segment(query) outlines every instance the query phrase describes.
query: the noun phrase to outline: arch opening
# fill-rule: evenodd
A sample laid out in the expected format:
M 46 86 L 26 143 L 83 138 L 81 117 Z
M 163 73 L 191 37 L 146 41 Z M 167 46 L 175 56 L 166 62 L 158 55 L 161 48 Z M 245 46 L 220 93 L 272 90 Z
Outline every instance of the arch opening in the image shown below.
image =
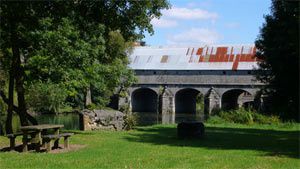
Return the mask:
M 253 103 L 253 96 L 248 92 L 244 90 L 240 89 L 235 89 L 227 91 L 222 95 L 222 109 L 224 110 L 228 110 L 237 109 L 241 107 L 249 108 Z
M 184 121 L 197 121 L 202 119 L 204 114 L 204 98 L 202 92 L 201 94 L 198 90 L 187 88 L 189 89 L 183 89 L 177 92 L 175 96 L 175 121 L 178 123 Z
M 139 122 L 138 120 L 139 125 L 144 125 L 158 123 L 158 116 L 157 112 L 158 106 L 158 96 L 156 92 L 151 89 L 147 88 L 141 88 L 136 90 L 132 93 L 131 99 L 132 107 L 132 112 L 135 112 L 138 117 Z

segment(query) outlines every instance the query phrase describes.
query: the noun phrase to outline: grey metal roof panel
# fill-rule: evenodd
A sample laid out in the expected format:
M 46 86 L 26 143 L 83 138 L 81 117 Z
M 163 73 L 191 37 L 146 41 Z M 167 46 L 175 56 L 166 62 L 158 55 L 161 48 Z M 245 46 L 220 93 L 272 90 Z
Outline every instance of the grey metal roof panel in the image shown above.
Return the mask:
M 130 61 L 129 68 L 136 70 L 251 70 L 258 67 L 258 61 L 255 57 L 256 50 L 254 45 L 218 45 L 214 46 L 190 47 L 136 47 L 133 52 L 130 56 Z

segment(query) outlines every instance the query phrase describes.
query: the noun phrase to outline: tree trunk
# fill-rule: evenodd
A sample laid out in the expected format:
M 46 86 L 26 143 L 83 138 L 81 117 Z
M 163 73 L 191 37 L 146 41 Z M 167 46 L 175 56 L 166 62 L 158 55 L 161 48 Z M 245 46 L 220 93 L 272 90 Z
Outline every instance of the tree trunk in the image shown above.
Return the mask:
M 85 107 L 86 107 L 91 104 L 92 104 L 91 91 L 90 86 L 89 88 L 88 86 L 86 95 L 85 100 Z
M 20 118 L 21 124 L 23 126 L 29 125 L 26 117 L 27 113 L 26 105 L 25 100 L 25 90 L 23 85 L 24 83 L 23 79 L 24 77 L 21 72 L 23 71 L 21 70 L 16 72 L 18 72 L 18 74 L 16 76 L 16 88 L 18 99 L 18 110 Z
M 13 56 L 16 60 L 15 68 L 16 72 L 15 77 L 16 83 L 16 87 L 18 102 L 18 110 L 21 123 L 22 126 L 24 126 L 28 125 L 28 122 L 26 118 L 27 111 L 26 110 L 25 95 L 23 83 L 24 83 L 24 73 L 23 69 L 21 65 L 21 57 L 19 49 L 16 43 L 17 43 L 16 38 L 14 38 L 14 41 L 12 46 Z
M 8 104 L 7 115 L 5 127 L 6 129 L 6 134 L 12 133 L 13 132 L 12 125 L 13 110 L 14 94 L 14 73 L 13 69 L 14 65 L 14 62 L 12 62 L 11 69 L 9 75 L 9 87 L 8 100 Z
M 24 80 L 25 74 L 24 69 L 21 62 L 21 56 L 19 50 L 20 49 L 16 47 L 15 51 L 16 53 L 17 61 L 16 66 L 16 70 L 17 74 L 15 75 L 16 83 L 16 88 L 18 99 L 18 114 L 20 118 L 21 124 L 23 126 L 29 125 L 28 124 L 28 120 L 31 124 L 36 125 L 38 124 L 35 118 L 28 114 L 27 111 L 25 97 Z M 13 50 L 14 52 L 14 49 Z
M 14 72 L 12 76 L 16 81 L 16 87 L 18 102 L 18 107 L 17 112 L 20 118 L 21 123 L 22 127 L 28 125 L 28 120 L 33 124 L 37 124 L 37 121 L 31 116 L 27 113 L 25 98 L 24 80 L 25 72 L 24 74 L 24 69 L 21 63 L 21 57 L 19 45 L 18 46 L 19 41 L 18 36 L 16 31 L 16 27 L 15 23 L 12 23 L 11 28 L 11 42 L 12 46 L 13 60 L 11 68 L 11 71 Z M 12 101 L 12 106 L 11 110 L 13 110 L 13 103 Z M 7 123 L 8 123 L 13 121 L 8 121 L 11 119 L 8 119 Z M 13 96 L 13 92 L 12 90 L 12 94 Z

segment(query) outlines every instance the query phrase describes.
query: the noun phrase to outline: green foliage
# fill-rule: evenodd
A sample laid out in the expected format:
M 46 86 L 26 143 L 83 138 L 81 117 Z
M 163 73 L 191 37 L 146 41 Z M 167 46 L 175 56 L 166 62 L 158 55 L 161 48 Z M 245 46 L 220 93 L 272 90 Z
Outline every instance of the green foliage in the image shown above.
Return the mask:
M 124 117 L 124 124 L 125 122 L 124 129 L 126 130 L 130 130 L 134 128 L 138 123 L 138 119 L 136 114 L 132 113 L 126 113 Z
M 210 124 L 222 124 L 227 122 L 227 121 L 219 116 L 215 115 L 214 116 L 210 116 L 207 120 L 206 122 Z
M 93 103 L 90 104 L 85 107 L 89 110 L 93 110 L 96 109 L 97 106 Z
M 299 46 L 299 25 L 300 21 L 299 10 L 299 1 L 277 0 L 272 0 L 271 14 L 265 16 L 265 22 L 260 30 L 260 34 L 255 43 L 258 50 L 257 56 L 263 60 L 260 64 L 260 67 L 258 73 L 258 79 L 265 83 L 270 84 L 265 86 L 263 94 L 267 95 L 271 97 L 270 107 L 268 111 L 279 115 L 284 119 L 292 119 L 299 120 Z
M 4 102 L 0 97 L 0 115 L 3 114 L 5 114 L 7 109 L 7 106 L 5 102 L 4 104 Z
M 93 37 L 85 36 L 85 39 L 79 34 L 81 33 L 70 19 L 64 18 L 59 23 L 55 23 L 53 19 L 49 18 L 45 18 L 40 21 L 40 30 L 31 33 L 31 38 L 36 42 L 33 47 L 35 49 L 31 52 L 31 56 L 28 61 L 28 67 L 31 71 L 27 74 L 29 78 L 34 80 L 37 79 L 45 81 L 50 80 L 55 83 L 62 82 L 67 86 L 69 95 L 77 95 L 77 89 L 87 88 L 89 86 L 89 82 L 93 80 L 93 76 L 98 73 L 93 70 L 95 69 L 99 70 L 97 60 L 104 55 L 104 40 L 102 36 L 103 26 L 96 24 L 87 30 L 93 32 Z M 92 30 L 98 30 L 96 33 Z
M 20 130 L 20 120 L 18 115 L 17 114 L 13 114 L 12 121 L 12 131 L 13 133 L 21 131 Z M 0 135 L 5 135 L 6 133 L 6 128 L 5 123 L 7 116 L 6 114 L 0 114 Z
M 130 108 L 129 104 L 124 104 L 120 106 L 119 111 L 123 112 L 125 114 L 124 119 L 125 124 L 124 125 L 124 129 L 126 130 L 130 130 L 134 128 L 138 123 L 138 118 L 137 114 L 130 112 Z
M 279 124 L 281 122 L 278 116 L 274 116 L 274 115 L 269 116 L 257 113 L 253 113 L 252 115 L 255 122 L 259 124 Z
M 128 95 L 127 91 L 123 90 L 122 89 L 119 93 L 119 97 L 120 97 L 124 98 L 128 96 Z
M 197 113 L 204 113 L 204 97 L 200 92 L 196 97 L 196 109 Z
M 130 108 L 129 104 L 124 104 L 120 106 L 119 111 L 124 112 L 122 113 L 129 114 L 130 112 Z
M 144 0 L 140 1 L 126 0 L 118 1 L 114 0 L 96 1 L 92 1 L 80 0 L 75 2 L 74 4 L 79 13 L 79 14 L 83 14 L 82 18 L 88 21 L 86 22 L 94 21 L 102 23 L 106 26 L 106 32 L 113 30 L 120 30 L 121 35 L 122 34 L 126 41 L 140 39 L 144 37 L 144 32 L 149 32 L 151 35 L 154 32 L 153 27 L 150 22 L 153 18 L 157 18 L 161 16 L 161 10 L 170 8 L 170 6 L 167 0 Z
M 54 112 L 56 113 L 60 111 L 58 110 L 64 106 L 64 102 L 67 96 L 67 93 L 63 85 L 59 84 L 56 84 L 48 82 L 45 83 L 38 82 L 31 84 L 28 88 L 26 98 L 29 107 L 35 111 L 45 113 Z
M 89 32 L 85 32 L 85 37 L 81 37 L 81 31 L 77 28 L 75 23 L 67 18 L 63 18 L 61 23 L 56 24 L 52 19 L 48 18 L 41 20 L 41 28 L 39 31 L 32 33 L 32 38 L 37 40 L 38 44 L 28 62 L 28 66 L 31 70 L 28 74 L 29 79 L 37 79 L 45 81 L 51 81 L 57 83 L 63 83 L 66 87 L 68 94 L 69 100 L 83 102 L 86 91 L 91 86 L 92 97 L 92 101 L 101 107 L 103 107 L 108 104 L 110 96 L 113 94 L 115 88 L 120 86 L 124 88 L 129 87 L 135 80 L 135 78 L 132 71 L 127 69 L 128 60 L 127 53 L 129 49 L 128 44 L 118 31 L 110 32 L 108 42 L 108 43 L 105 47 L 105 41 L 102 34 L 104 26 L 97 24 L 88 27 Z
M 96 110 L 103 109 L 105 108 L 106 110 L 106 107 L 103 107 L 103 106 L 92 103 L 92 104 L 87 105 L 86 108 L 89 110 L 93 110 L 98 109 Z
M 246 124 L 252 124 L 253 122 L 253 118 L 252 116 L 253 112 L 245 110 L 246 109 L 239 109 L 237 110 L 225 111 L 221 111 L 219 114 L 220 117 L 229 122 L 239 123 Z
M 253 123 L 262 124 L 279 124 L 280 122 L 280 120 L 278 116 L 270 116 L 264 115 L 252 110 L 241 108 L 240 109 L 228 111 L 220 111 L 217 115 L 210 117 L 209 117 L 208 121 L 216 124 L 221 123 L 225 121 L 234 123 L 249 124 L 255 124 Z
M 222 109 L 217 107 L 215 107 L 211 110 L 213 111 L 211 112 L 213 115 L 218 114 L 222 111 Z

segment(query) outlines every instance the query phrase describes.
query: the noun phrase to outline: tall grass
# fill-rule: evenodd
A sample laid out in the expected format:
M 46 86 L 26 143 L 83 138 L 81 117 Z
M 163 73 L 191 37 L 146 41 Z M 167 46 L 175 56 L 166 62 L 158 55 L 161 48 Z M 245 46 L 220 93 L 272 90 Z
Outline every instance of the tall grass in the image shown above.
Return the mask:
M 281 122 L 279 118 L 279 116 L 272 116 L 274 115 L 269 116 L 262 114 L 254 110 L 242 108 L 239 109 L 227 111 L 222 110 L 220 111 L 214 116 L 209 117 L 208 122 L 215 123 L 222 123 L 227 122 L 245 124 L 278 124 Z

